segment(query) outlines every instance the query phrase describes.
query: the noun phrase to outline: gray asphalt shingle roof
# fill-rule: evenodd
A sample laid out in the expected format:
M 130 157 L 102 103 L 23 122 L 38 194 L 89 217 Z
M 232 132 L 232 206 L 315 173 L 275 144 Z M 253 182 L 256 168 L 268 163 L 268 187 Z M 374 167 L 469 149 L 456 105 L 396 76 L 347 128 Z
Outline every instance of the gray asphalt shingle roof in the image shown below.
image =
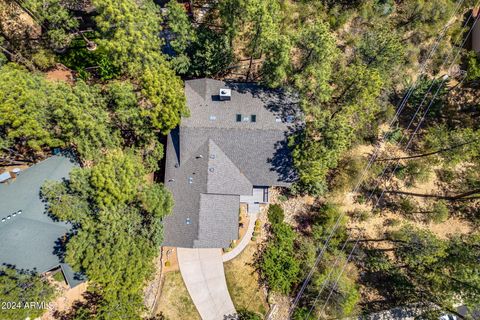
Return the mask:
M 57 250 L 64 236 L 69 232 L 71 225 L 65 222 L 55 221 L 46 213 L 45 206 L 40 197 L 40 188 L 46 180 L 60 181 L 67 178 L 71 169 L 77 165 L 68 158 L 63 156 L 53 156 L 21 172 L 15 180 L 5 184 L 0 184 L 0 219 L 11 215 L 10 219 L 0 223 L 0 264 L 13 266 L 18 269 L 34 271 L 43 273 L 61 265 L 71 288 L 83 280 L 70 269 L 67 265 L 63 264 Z M 13 213 L 20 210 L 23 212 L 13 217 Z
M 231 241 L 238 237 L 238 221 L 239 195 L 252 195 L 253 186 L 289 186 L 296 178 L 286 138 L 295 124 L 295 104 L 292 98 L 280 91 L 272 91 L 253 84 L 228 83 L 210 79 L 198 79 L 185 82 L 185 91 L 191 116 L 182 120 L 180 127 L 172 131 L 168 137 L 167 142 L 165 181 L 167 187 L 173 194 L 175 202 L 172 214 L 165 218 L 165 238 L 164 245 L 183 247 L 228 247 Z M 218 95 L 220 88 L 232 88 L 231 101 L 220 101 Z M 237 122 L 237 114 L 241 114 L 241 121 Z M 251 122 L 253 114 L 256 121 Z M 246 116 L 248 121 L 242 121 Z

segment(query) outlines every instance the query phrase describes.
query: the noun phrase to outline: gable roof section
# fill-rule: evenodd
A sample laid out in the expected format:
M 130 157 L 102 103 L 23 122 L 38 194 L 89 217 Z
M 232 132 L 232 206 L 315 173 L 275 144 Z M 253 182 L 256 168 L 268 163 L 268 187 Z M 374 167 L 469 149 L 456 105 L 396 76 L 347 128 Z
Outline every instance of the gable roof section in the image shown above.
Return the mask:
M 164 245 L 187 247 L 227 247 L 238 235 L 238 220 L 239 194 L 252 194 L 252 185 L 248 180 L 218 146 L 211 140 L 206 140 L 194 151 L 188 161 L 183 166 L 175 167 L 176 159 L 174 152 L 167 153 L 166 187 L 173 193 L 175 202 L 172 214 L 164 218 L 165 229 L 164 236 Z M 169 136 L 167 148 L 172 148 L 173 144 L 171 136 Z
M 238 238 L 238 216 L 240 200 L 238 195 L 212 194 L 200 194 L 199 224 L 198 239 L 194 241 L 194 248 L 213 248 L 217 247 L 221 248 L 228 247 L 231 240 Z
M 40 188 L 46 180 L 59 181 L 68 178 L 69 172 L 77 165 L 68 158 L 63 156 L 53 156 L 21 172 L 15 180 L 7 184 L 0 184 L 0 219 L 11 215 L 10 219 L 0 223 L 0 264 L 13 266 L 19 269 L 35 271 L 41 273 L 45 272 L 62 265 L 61 260 L 55 251 L 72 226 L 67 223 L 53 220 L 45 211 L 45 206 L 40 197 Z M 69 283 L 72 287 L 81 282 L 81 277 L 77 275 L 69 268 L 62 268 Z M 23 212 L 13 217 L 13 213 L 20 210 Z
M 207 193 L 219 194 L 246 195 L 251 193 L 253 187 L 249 180 L 245 176 L 228 157 L 218 145 L 212 140 L 208 138 L 208 144 L 209 148 L 208 155 L 208 164 Z

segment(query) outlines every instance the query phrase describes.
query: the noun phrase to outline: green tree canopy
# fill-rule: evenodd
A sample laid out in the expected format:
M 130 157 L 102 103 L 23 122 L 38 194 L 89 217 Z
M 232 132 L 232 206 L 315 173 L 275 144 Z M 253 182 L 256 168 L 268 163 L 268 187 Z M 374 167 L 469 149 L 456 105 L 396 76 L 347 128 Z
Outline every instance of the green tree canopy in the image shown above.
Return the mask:
M 117 319 L 121 318 L 138 319 L 144 307 L 142 296 L 145 281 L 150 278 L 153 272 L 153 259 L 157 256 L 162 237 L 161 219 L 172 209 L 172 198 L 162 185 L 146 183 L 144 179 L 145 171 L 142 166 L 142 159 L 130 153 L 113 150 L 90 169 L 76 169 L 71 173 L 69 182 L 49 182 L 42 187 L 42 194 L 48 203 L 49 211 L 60 219 L 74 222 L 75 233 L 66 246 L 66 261 L 76 270 L 85 272 L 90 282 L 90 290 L 100 295 L 101 299 L 98 305 L 91 309 L 83 311 L 99 319 Z
M 171 39 L 169 43 L 175 54 L 171 59 L 173 68 L 180 74 L 184 74 L 190 69 L 190 59 L 187 54 L 187 49 L 194 40 L 195 42 L 196 35 L 195 31 L 186 12 L 185 7 L 181 4 L 175 1 L 167 2 L 166 8 L 167 10 L 165 16 L 167 22 L 167 26 Z
M 54 297 L 54 290 L 45 279 L 36 274 L 23 272 L 10 268 L 1 266 L 0 269 L 0 301 L 2 301 L 3 306 L 0 310 L 0 315 L 1 319 L 10 320 L 24 319 L 28 317 L 33 318 L 40 317 L 46 309 L 31 307 L 30 302 L 48 305 Z M 12 303 L 16 305 L 10 306 L 4 305 L 6 303 Z
M 163 44 L 160 37 L 161 26 L 160 28 L 161 17 L 155 4 L 150 0 L 146 0 L 138 2 L 131 0 L 114 1 L 110 0 L 93 0 L 99 14 L 96 17 L 96 21 L 103 37 L 99 41 L 113 60 L 115 66 L 131 77 L 139 86 L 143 99 L 141 104 L 143 108 L 142 115 L 148 118 L 155 130 L 165 133 L 177 126 L 180 121 L 180 117 L 188 115 L 182 82 L 171 68 L 169 63 L 161 51 Z
M 24 0 L 23 5 L 28 9 L 32 16 L 43 28 L 50 46 L 55 49 L 63 49 L 68 46 L 71 41 L 75 36 L 79 23 L 78 21 L 65 6 L 63 2 L 59 0 Z

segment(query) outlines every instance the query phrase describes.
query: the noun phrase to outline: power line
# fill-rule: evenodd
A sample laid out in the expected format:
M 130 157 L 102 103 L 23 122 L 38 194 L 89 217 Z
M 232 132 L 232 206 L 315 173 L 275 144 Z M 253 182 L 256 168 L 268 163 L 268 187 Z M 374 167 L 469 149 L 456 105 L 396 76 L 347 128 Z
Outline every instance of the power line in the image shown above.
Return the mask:
M 334 270 L 337 265 L 338 262 L 340 262 L 340 255 L 337 255 L 337 256 L 334 262 L 333 266 L 330 267 L 330 270 L 327 276 L 327 279 L 330 278 L 330 277 Z M 320 296 L 318 293 L 306 317 L 306 319 L 308 319 L 316 304 Z M 349 235 L 345 241 L 340 251 L 342 251 L 345 249 L 346 245 L 349 241 L 351 237 L 351 235 Z M 326 286 L 327 282 L 325 281 L 323 281 L 322 286 L 320 290 L 320 292 L 322 292 Z
M 396 121 L 403 110 L 408 100 L 414 91 L 419 80 L 425 74 L 428 63 L 431 58 L 436 51 L 449 26 L 448 23 L 442 30 L 439 36 L 438 36 L 434 45 L 431 49 L 427 58 L 423 64 L 420 71 L 420 75 L 409 89 L 400 104 L 393 119 L 390 121 L 389 127 L 393 126 Z M 344 214 L 342 213 L 338 218 L 332 230 L 323 245 L 323 246 L 318 255 L 313 266 L 309 272 L 305 280 L 290 309 L 288 318 L 291 318 L 292 314 L 312 276 L 326 250 L 328 244 L 333 236 L 339 225 L 340 221 Z M 368 163 L 364 169 L 357 184 L 352 192 L 354 193 L 358 191 L 363 182 L 363 180 L 367 172 L 373 163 L 380 149 L 380 143 L 377 143 L 374 154 L 371 157 Z M 455 9 L 454 12 L 450 18 L 450 21 L 457 13 L 464 1 L 465 0 L 460 0 Z M 386 132 L 382 140 L 386 139 L 387 133 Z
M 411 136 L 407 144 L 404 149 L 404 151 L 407 151 L 411 144 L 418 131 L 422 125 L 430 109 L 438 95 L 442 87 L 445 83 L 449 76 L 443 76 L 442 80 L 430 102 L 423 114 L 419 122 Z M 346 268 L 351 259 L 360 239 L 360 235 L 359 235 L 349 255 L 349 257 L 345 263 L 330 292 L 321 310 L 320 317 L 324 311 L 327 304 L 331 296 L 337 285 L 339 280 Z M 479 15 L 475 20 L 472 26 L 466 36 L 460 47 L 460 48 L 450 64 L 449 69 L 453 66 L 460 53 L 462 48 L 469 37 L 480 17 Z M 398 168 L 399 162 L 401 161 L 397 160 L 397 164 L 392 172 L 392 176 Z M 382 193 L 375 204 L 374 208 L 377 206 L 380 200 L 384 193 L 382 190 Z M 448 55 L 447 59 L 450 59 L 451 54 Z M 328 278 L 323 281 L 328 281 L 329 277 Z M 321 293 L 319 291 L 317 298 Z M 471 15 L 468 20 L 470 21 Z

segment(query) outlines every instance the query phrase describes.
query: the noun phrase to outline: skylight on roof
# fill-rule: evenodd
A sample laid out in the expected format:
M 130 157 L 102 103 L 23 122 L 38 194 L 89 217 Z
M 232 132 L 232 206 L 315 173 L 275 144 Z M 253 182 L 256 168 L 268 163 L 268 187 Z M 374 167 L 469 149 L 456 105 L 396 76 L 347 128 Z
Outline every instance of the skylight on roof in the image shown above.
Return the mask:
M 256 115 L 251 115 L 250 118 L 251 122 L 256 122 Z
M 236 122 L 241 122 L 242 118 L 242 115 L 240 114 L 236 114 Z

